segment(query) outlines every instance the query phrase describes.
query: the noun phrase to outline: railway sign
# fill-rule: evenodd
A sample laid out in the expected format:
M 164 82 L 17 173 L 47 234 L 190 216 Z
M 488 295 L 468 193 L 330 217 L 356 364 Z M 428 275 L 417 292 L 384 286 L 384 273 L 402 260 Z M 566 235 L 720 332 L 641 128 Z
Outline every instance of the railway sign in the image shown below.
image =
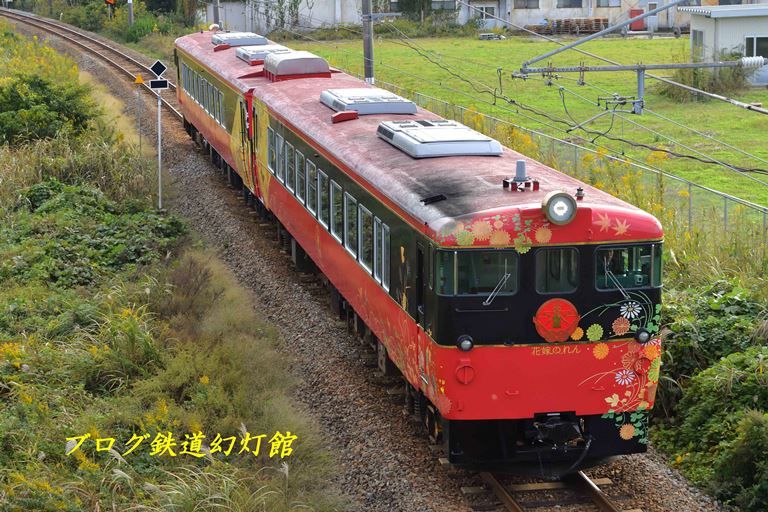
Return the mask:
M 156 79 L 154 80 L 150 80 L 149 84 L 151 89 L 156 90 L 168 89 L 169 87 L 168 80 L 164 79 Z
M 157 78 L 161 78 L 163 74 L 167 69 L 167 66 L 159 60 L 156 60 L 152 66 L 150 68 L 151 71 L 155 74 Z
M 134 83 L 140 85 L 145 83 L 141 74 L 137 74 L 135 79 Z

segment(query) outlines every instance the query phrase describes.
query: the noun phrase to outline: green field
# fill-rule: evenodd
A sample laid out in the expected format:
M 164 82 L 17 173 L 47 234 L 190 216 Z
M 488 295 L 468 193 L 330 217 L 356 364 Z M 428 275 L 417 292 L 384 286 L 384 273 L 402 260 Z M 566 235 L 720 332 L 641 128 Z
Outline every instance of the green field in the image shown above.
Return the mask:
M 471 38 L 377 39 L 375 43 L 375 64 L 377 80 L 392 83 L 404 88 L 478 110 L 529 128 L 565 138 L 594 137 L 582 131 L 566 132 L 567 126 L 499 99 L 493 106 L 493 95 L 483 91 L 499 89 L 506 98 L 574 125 L 587 120 L 605 109 L 604 103 L 596 105 L 598 97 L 614 93 L 630 96 L 636 94 L 636 79 L 634 71 L 589 73 L 584 78 L 586 85 L 579 86 L 577 73 L 564 74 L 549 85 L 540 75 L 525 81 L 510 77 L 524 61 L 555 48 L 555 43 L 524 37 L 511 37 L 501 41 L 482 41 Z M 717 101 L 677 103 L 657 94 L 658 81 L 647 78 L 646 105 L 648 110 L 678 122 L 681 127 L 647 112 L 642 116 L 628 114 L 613 116 L 609 114 L 585 126 L 599 134 L 611 128 L 609 135 L 675 151 L 709 158 L 740 167 L 768 169 L 768 147 L 765 143 L 768 117 Z M 762 184 L 721 166 L 672 157 L 659 160 L 659 153 L 632 147 L 625 143 L 599 138 L 596 142 L 696 182 L 763 205 L 768 205 L 768 175 L 753 173 L 748 174 L 767 183 Z M 688 58 L 689 38 L 611 38 L 586 43 L 578 48 L 624 64 L 682 62 Z M 334 65 L 351 72 L 362 73 L 362 44 L 361 40 L 321 41 L 296 40 L 285 43 L 294 48 L 310 50 L 327 58 Z M 570 49 L 550 59 L 554 66 L 606 64 Z M 741 101 L 768 104 L 768 91 L 762 88 L 745 91 L 736 95 Z M 704 136 L 718 139 L 738 149 L 729 148 Z M 671 71 L 658 71 L 661 76 L 671 76 Z M 752 154 L 755 158 L 742 154 L 739 149 Z M 534 65 L 547 66 L 547 60 Z

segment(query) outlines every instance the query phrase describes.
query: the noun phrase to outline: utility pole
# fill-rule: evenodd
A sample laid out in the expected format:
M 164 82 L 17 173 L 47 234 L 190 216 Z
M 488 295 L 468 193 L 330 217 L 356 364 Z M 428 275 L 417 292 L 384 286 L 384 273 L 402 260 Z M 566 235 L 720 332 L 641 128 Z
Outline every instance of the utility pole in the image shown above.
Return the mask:
M 362 18 L 364 37 L 364 73 L 366 83 L 373 85 L 375 82 L 373 64 L 374 66 L 373 37 L 373 33 L 372 0 L 362 0 Z
M 131 0 L 127 0 L 128 10 L 128 16 L 129 26 L 132 26 L 134 23 L 134 16 L 133 1 Z
M 214 23 L 220 26 L 220 7 L 219 0 L 214 0 L 213 3 L 213 13 Z

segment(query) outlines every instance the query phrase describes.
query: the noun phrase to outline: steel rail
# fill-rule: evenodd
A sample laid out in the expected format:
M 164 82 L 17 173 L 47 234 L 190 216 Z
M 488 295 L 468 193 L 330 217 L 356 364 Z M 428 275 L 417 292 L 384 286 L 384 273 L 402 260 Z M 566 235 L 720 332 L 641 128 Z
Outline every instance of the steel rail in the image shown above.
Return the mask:
M 483 472 L 479 474 L 483 481 L 493 492 L 500 501 L 506 510 L 510 512 L 524 512 L 524 510 L 517 502 L 510 493 L 492 473 L 487 472 Z
M 587 492 L 594 503 L 599 509 L 602 512 L 620 512 L 623 510 L 613 503 L 608 497 L 583 471 L 580 471 L 573 476 L 574 483 Z
M 621 512 L 622 510 L 599 488 L 597 484 L 581 471 L 577 473 L 569 475 L 554 483 L 532 484 L 529 489 L 529 484 L 512 486 L 512 490 L 506 486 L 491 472 L 478 473 L 485 485 L 498 499 L 507 512 L 525 512 L 525 508 L 514 498 L 513 493 L 516 487 L 521 488 L 516 490 L 520 492 L 532 492 L 550 489 L 568 489 L 578 491 L 583 497 L 587 497 L 600 512 Z
M 135 80 L 137 75 L 103 53 L 99 49 L 105 50 L 112 53 L 129 62 L 133 65 L 146 72 L 151 76 L 153 74 L 149 67 L 121 51 L 82 32 L 73 29 L 62 24 L 50 21 L 31 14 L 4 8 L 0 8 L 0 15 L 13 20 L 41 29 L 80 47 L 103 60 L 119 71 Z M 183 116 L 167 99 L 160 97 L 164 107 L 179 120 L 183 120 Z M 93 48 L 85 44 L 82 39 L 94 44 L 99 48 Z M 169 87 L 175 91 L 176 85 L 168 79 Z M 157 94 L 144 82 L 144 87 L 153 94 Z

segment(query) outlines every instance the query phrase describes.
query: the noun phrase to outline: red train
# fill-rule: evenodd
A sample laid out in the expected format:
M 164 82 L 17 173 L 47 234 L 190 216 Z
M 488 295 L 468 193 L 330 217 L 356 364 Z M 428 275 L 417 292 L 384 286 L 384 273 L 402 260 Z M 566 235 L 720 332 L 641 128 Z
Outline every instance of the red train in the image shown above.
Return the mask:
M 319 56 L 282 47 L 252 33 L 203 32 L 177 38 L 178 97 L 187 127 L 260 210 L 274 216 L 290 236 L 298 254 L 311 260 L 327 277 L 341 305 L 355 320 L 358 329 L 376 344 L 382 371 L 400 370 L 406 382 L 408 407 L 423 420 L 432 440 L 443 442 L 450 462 L 478 466 L 510 466 L 528 463 L 565 472 L 610 456 L 646 450 L 649 412 L 653 405 L 661 361 L 659 329 L 662 228 L 653 216 L 579 181 L 528 158 L 471 129 L 416 107 L 413 103 L 333 69 Z

